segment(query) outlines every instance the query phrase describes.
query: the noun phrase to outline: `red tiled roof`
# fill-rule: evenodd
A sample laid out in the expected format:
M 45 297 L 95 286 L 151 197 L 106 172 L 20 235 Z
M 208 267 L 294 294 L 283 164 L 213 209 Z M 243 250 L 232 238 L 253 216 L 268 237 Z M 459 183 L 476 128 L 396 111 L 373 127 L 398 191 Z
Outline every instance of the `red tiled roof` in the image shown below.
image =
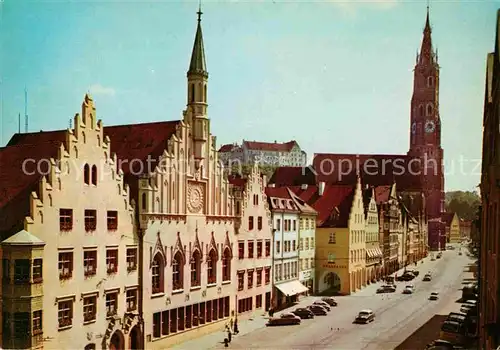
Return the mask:
M 384 203 L 389 201 L 392 187 L 391 185 L 388 185 L 384 186 L 379 186 L 375 187 L 375 199 L 378 205 L 379 204 Z
M 266 195 L 266 196 L 270 197 L 286 199 L 291 199 L 290 195 L 286 187 L 266 187 L 265 191 Z
M 235 146 L 234 144 L 226 144 L 224 145 L 223 145 L 219 148 L 218 152 L 222 152 L 220 153 L 227 152 L 231 152 Z
M 450 226 L 453 219 L 455 215 L 455 213 L 445 212 L 446 213 L 442 213 L 442 221 L 447 225 L 445 226 Z
M 263 142 L 247 141 L 243 141 L 243 145 L 245 145 L 247 149 L 256 150 L 266 151 L 283 152 L 290 152 L 297 143 L 297 142 L 293 140 L 285 143 L 276 143 L 278 142 L 273 143 Z
M 242 188 L 244 188 L 247 182 L 247 179 L 242 177 L 238 175 L 229 175 L 228 178 L 228 182 L 234 186 Z
M 313 166 L 317 174 L 316 180 L 334 184 L 355 184 L 357 173 L 360 174 L 362 183 L 372 186 L 389 185 L 395 182 L 399 190 L 418 189 L 422 187 L 420 176 L 418 176 L 417 163 L 409 163 L 413 159 L 406 155 L 377 155 L 335 154 L 315 154 L 313 162 Z
M 284 186 L 299 186 L 303 184 L 316 185 L 316 180 L 315 175 L 311 167 L 290 167 L 285 166 L 276 168 L 269 182 L 274 184 L 279 187 Z

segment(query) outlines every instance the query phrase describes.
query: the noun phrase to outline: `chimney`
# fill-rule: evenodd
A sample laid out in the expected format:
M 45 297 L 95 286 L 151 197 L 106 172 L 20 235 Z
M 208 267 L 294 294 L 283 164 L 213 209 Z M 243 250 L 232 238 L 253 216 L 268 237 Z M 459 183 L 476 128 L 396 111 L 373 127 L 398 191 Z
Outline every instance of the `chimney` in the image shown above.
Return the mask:
M 319 182 L 318 192 L 319 196 L 322 196 L 324 194 L 325 186 L 325 182 Z
M 308 184 L 302 184 L 301 187 L 302 190 L 307 190 L 308 186 Z

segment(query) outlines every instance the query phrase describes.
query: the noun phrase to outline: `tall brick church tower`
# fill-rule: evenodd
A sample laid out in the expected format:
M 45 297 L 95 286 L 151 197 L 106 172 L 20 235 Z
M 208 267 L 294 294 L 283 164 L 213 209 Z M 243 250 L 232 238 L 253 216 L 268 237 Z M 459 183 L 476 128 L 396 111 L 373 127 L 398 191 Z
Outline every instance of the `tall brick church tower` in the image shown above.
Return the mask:
M 429 8 L 427 8 L 427 14 L 420 53 L 418 53 L 414 70 L 414 85 L 411 103 L 410 146 L 408 155 L 413 158 L 418 158 L 421 162 L 420 174 L 422 178 L 423 188 L 426 198 L 426 211 L 429 224 L 428 229 L 428 241 L 431 250 L 444 249 L 446 244 L 445 227 L 441 220 L 444 209 L 445 194 L 444 189 L 443 158 L 443 150 L 441 146 L 441 123 L 439 111 L 439 69 L 437 51 L 434 51 L 432 44 L 431 29 L 429 18 Z

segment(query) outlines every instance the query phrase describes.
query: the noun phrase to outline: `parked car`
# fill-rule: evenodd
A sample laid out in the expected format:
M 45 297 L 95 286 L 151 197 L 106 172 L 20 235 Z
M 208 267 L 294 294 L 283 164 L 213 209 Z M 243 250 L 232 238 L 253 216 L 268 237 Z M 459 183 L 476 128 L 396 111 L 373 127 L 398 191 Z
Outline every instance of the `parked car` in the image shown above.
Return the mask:
M 392 285 L 383 285 L 377 289 L 376 293 L 394 293 L 396 291 L 396 287 Z
M 321 315 L 319 316 L 327 315 L 327 311 L 323 306 L 319 305 L 311 305 L 307 307 L 315 316 Z
M 411 270 L 410 272 L 414 274 L 416 277 L 420 275 L 418 274 L 421 273 L 417 270 Z
M 426 281 L 427 282 L 432 280 L 432 278 L 430 274 L 426 274 L 423 279 L 423 281 Z
M 454 321 L 445 321 L 442 325 L 439 337 L 440 339 L 448 341 L 454 344 L 463 344 L 465 341 L 465 337 L 466 329 L 464 324 L 460 322 Z
M 320 300 L 317 300 L 313 302 L 313 305 L 317 305 L 321 306 L 327 310 L 327 311 L 331 311 L 330 305 L 325 302 Z
M 461 313 L 450 312 L 445 322 L 446 321 L 451 321 L 465 323 L 466 321 L 466 315 Z
M 364 323 L 366 324 L 371 322 L 374 321 L 375 316 L 372 310 L 367 309 L 365 310 L 361 310 L 356 317 L 354 321 L 354 323 Z
M 414 289 L 408 286 L 406 286 L 403 290 L 402 294 L 413 294 L 414 290 Z
M 438 298 L 438 293 L 436 292 L 432 292 L 429 298 L 429 300 L 434 300 L 432 301 L 438 300 L 439 296 Z
M 330 306 L 334 306 L 334 307 L 338 305 L 334 298 L 330 297 L 323 297 L 321 300 L 326 303 Z
M 439 339 L 440 340 L 436 340 L 426 346 L 426 350 L 454 350 L 455 348 L 455 346 L 451 343 L 447 341 Z
M 293 314 L 301 318 L 302 319 L 307 319 L 314 318 L 314 313 L 310 310 L 306 308 L 298 308 L 293 311 Z
M 415 276 L 412 272 L 408 271 L 407 271 L 402 275 L 397 277 L 396 280 L 399 281 L 410 281 L 414 279 L 415 277 Z
M 293 325 L 297 325 L 301 323 L 301 321 L 300 317 L 298 317 L 292 314 L 282 314 L 281 317 L 277 318 L 273 318 L 269 319 L 268 323 L 266 323 L 266 326 L 276 326 Z
M 435 261 L 436 260 L 433 256 L 431 259 L 431 261 Z

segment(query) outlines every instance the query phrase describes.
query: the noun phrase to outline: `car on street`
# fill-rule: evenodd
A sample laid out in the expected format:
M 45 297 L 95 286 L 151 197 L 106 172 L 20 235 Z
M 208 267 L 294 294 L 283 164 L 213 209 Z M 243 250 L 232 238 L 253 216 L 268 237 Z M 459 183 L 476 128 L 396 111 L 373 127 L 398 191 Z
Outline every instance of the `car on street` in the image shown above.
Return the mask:
M 461 313 L 452 312 L 446 317 L 448 318 L 444 321 L 451 321 L 465 323 L 466 319 L 466 315 Z
M 438 300 L 439 296 L 438 298 L 438 293 L 436 292 L 432 292 L 430 296 L 429 295 L 429 300 L 434 300 L 432 301 Z
M 432 280 L 432 278 L 430 274 L 426 274 L 423 279 L 423 281 L 426 281 L 427 282 Z
M 298 308 L 293 311 L 293 314 L 301 318 L 302 319 L 307 319 L 314 318 L 314 313 L 310 310 L 306 308 Z
M 440 339 L 448 341 L 454 344 L 464 344 L 465 340 L 465 336 L 466 330 L 465 326 L 462 322 L 452 321 L 446 321 L 441 325 L 441 330 L 439 336 Z
M 396 291 L 396 287 L 392 285 L 384 285 L 380 287 L 376 290 L 376 293 L 380 294 L 383 293 L 394 293 Z
M 317 300 L 313 302 L 313 305 L 317 305 L 321 306 L 327 310 L 327 311 L 331 311 L 330 305 L 329 304 L 325 302 L 320 300 Z
M 334 298 L 330 297 L 324 297 L 320 300 L 326 303 L 330 306 L 333 306 L 334 307 L 338 305 Z
M 282 314 L 281 317 L 277 318 L 271 318 L 266 324 L 266 326 L 276 326 L 293 325 L 297 325 L 301 323 L 301 321 L 300 317 L 296 316 L 295 315 L 290 313 L 285 313 L 287 314 Z
M 442 257 L 442 253 L 438 253 L 440 254 L 437 254 L 436 258 L 439 259 Z
M 458 255 L 463 255 L 461 251 L 460 252 L 459 250 Z
M 374 321 L 375 316 L 372 310 L 366 309 L 365 310 L 361 310 L 356 317 L 354 321 L 354 323 L 362 323 L 366 324 L 371 322 Z
M 415 277 L 415 276 L 411 271 L 407 271 L 400 276 L 396 277 L 396 280 L 399 281 L 410 281 L 414 279 Z
M 436 260 L 433 256 L 431 259 L 431 261 L 435 261 Z
M 325 316 L 327 315 L 327 311 L 323 306 L 319 305 L 311 305 L 307 308 L 316 316 Z
M 402 293 L 405 294 L 413 294 L 414 290 L 414 289 L 413 285 L 407 285 L 409 286 L 405 286 L 405 288 L 404 288 Z
M 456 349 L 456 348 L 452 342 L 451 344 L 451 342 L 439 339 L 440 340 L 436 340 L 426 346 L 426 350 L 452 350 Z

